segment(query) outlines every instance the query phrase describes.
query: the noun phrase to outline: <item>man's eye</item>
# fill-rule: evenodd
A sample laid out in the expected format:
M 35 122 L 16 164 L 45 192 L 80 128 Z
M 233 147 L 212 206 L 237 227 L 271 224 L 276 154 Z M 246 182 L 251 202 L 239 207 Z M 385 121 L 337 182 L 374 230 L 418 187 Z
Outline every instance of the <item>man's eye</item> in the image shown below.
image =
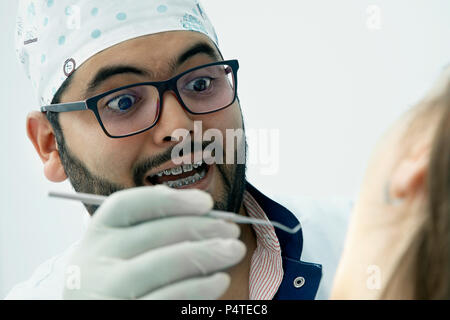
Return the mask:
M 111 100 L 107 103 L 107 107 L 113 110 L 118 111 L 125 111 L 132 107 L 136 101 L 136 97 L 132 95 L 128 94 L 123 94 Z
M 211 84 L 211 83 L 213 79 L 208 77 L 201 77 L 203 78 L 198 78 L 193 80 L 186 84 L 186 89 L 191 91 L 200 92 L 204 91 L 210 88 Z

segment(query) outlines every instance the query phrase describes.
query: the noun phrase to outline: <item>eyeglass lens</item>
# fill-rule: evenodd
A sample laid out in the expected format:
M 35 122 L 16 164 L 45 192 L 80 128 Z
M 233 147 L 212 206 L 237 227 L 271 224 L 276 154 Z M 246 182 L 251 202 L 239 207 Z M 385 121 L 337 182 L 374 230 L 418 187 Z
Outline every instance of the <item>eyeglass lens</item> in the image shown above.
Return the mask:
M 154 86 L 150 85 L 138 85 L 112 93 L 104 97 L 97 102 L 97 108 L 103 125 L 110 135 L 117 136 L 121 136 L 130 134 L 141 131 L 154 125 L 157 120 L 160 109 L 160 98 L 158 89 Z M 197 69 L 187 73 L 178 79 L 176 85 L 180 98 L 189 112 L 201 114 L 215 111 L 228 106 L 233 102 L 235 95 L 235 81 L 231 66 L 227 64 L 219 64 Z

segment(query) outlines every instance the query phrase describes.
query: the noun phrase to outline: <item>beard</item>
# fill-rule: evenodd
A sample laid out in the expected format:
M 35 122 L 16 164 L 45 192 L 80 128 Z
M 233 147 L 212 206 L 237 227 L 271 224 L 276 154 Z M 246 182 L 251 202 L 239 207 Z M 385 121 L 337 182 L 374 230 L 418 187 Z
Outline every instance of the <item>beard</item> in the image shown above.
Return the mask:
M 76 192 L 87 193 L 108 196 L 115 192 L 126 189 L 125 186 L 112 182 L 104 178 L 94 174 L 70 151 L 65 142 L 62 133 L 57 139 L 58 149 L 62 164 L 71 184 Z M 246 171 L 246 164 L 244 160 L 243 164 L 238 163 L 232 164 L 215 164 L 219 177 L 220 182 L 222 186 L 220 194 L 215 196 L 218 198 L 214 200 L 214 209 L 238 213 L 242 204 L 245 188 L 246 179 L 245 175 Z M 132 171 L 133 180 L 136 187 L 144 186 L 145 176 L 149 170 L 171 160 L 171 155 L 172 147 L 163 154 L 154 156 L 144 160 L 136 164 Z M 96 205 L 83 204 L 92 217 L 99 206 Z M 244 149 L 245 159 L 247 154 L 247 144 L 244 133 L 243 145 Z M 234 159 L 238 159 L 236 148 Z M 202 150 L 206 147 L 207 143 L 203 143 Z M 226 159 L 225 154 L 223 159 Z

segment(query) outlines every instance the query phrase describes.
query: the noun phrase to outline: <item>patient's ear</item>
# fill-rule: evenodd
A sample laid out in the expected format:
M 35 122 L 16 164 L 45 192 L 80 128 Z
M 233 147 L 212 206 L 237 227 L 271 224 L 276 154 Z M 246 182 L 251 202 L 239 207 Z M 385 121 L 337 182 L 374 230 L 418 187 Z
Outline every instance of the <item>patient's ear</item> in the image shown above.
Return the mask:
M 62 165 L 53 129 L 50 123 L 43 112 L 33 111 L 28 114 L 26 122 L 26 129 L 28 137 L 34 146 L 44 165 L 44 173 L 48 180 L 55 182 L 61 182 L 67 179 L 67 176 Z
M 430 149 L 429 145 L 423 145 L 421 146 L 416 146 L 412 153 L 400 161 L 399 165 L 395 169 L 391 179 L 390 191 L 393 198 L 405 200 L 416 195 L 419 192 L 424 190 L 427 176 L 430 157 Z

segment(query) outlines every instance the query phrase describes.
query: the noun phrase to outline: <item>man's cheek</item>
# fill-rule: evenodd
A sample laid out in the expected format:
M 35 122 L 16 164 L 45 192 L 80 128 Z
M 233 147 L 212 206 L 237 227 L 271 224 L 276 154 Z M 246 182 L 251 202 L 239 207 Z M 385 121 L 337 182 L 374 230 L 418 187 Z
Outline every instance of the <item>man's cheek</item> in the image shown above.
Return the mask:
M 120 183 L 122 184 L 131 178 L 126 177 L 126 172 L 128 167 L 129 167 L 127 162 L 119 157 L 117 153 L 106 153 L 101 150 L 97 153 L 86 162 L 86 164 L 89 170 L 96 175 L 105 178 L 110 181 L 116 183 Z M 122 152 L 122 155 L 127 153 L 126 152 Z M 128 171 L 128 175 L 130 174 Z
M 242 121 L 242 117 L 238 103 L 235 103 L 227 108 L 215 113 L 213 113 L 208 116 L 203 118 L 203 126 L 207 128 L 215 128 L 223 131 L 227 129 L 235 129 L 242 128 L 243 124 Z

